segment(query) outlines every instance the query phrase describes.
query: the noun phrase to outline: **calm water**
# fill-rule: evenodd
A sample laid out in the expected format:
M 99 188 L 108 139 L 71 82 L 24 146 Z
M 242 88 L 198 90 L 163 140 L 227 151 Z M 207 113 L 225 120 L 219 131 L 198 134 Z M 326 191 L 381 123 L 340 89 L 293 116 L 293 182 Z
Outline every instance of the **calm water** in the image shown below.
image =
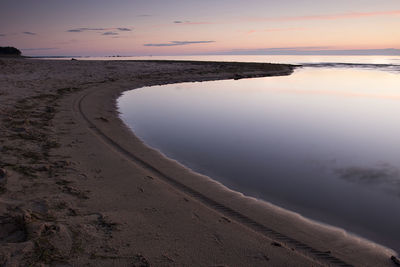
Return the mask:
M 178 84 L 143 88 L 125 92 L 118 102 L 122 118 L 144 142 L 198 172 L 207 175 L 231 188 L 251 196 L 260 198 L 319 221 L 337 226 L 400 251 L 400 119 L 400 72 L 395 68 L 376 67 L 372 66 L 339 67 L 329 66 L 300 68 L 291 76 Z

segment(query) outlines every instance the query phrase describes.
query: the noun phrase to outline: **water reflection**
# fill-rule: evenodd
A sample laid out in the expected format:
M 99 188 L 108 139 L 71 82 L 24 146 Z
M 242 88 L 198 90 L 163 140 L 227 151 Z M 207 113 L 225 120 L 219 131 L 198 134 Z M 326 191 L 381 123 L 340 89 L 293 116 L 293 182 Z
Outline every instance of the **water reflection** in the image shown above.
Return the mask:
M 400 113 L 400 74 L 367 69 L 302 68 L 290 76 L 228 81 L 177 84 L 145 88 L 127 92 L 118 101 L 123 120 L 148 144 L 195 170 L 220 181 L 231 188 L 298 212 L 308 217 L 341 227 L 396 249 L 400 251 L 400 215 L 397 211 L 400 204 L 400 125 L 397 118 Z

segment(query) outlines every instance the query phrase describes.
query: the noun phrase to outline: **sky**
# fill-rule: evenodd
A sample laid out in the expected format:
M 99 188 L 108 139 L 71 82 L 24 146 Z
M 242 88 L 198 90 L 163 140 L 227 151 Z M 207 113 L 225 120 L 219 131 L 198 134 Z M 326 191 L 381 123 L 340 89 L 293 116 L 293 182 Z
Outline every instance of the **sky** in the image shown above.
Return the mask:
M 222 54 L 279 54 L 318 53 L 327 54 L 342 51 L 359 54 L 400 54 L 400 0 L 245 0 L 108 0 L 0 0 L 0 46 L 13 46 L 19 48 L 26 55 L 81 56 L 110 56 L 114 55 L 129 56 L 170 55 Z

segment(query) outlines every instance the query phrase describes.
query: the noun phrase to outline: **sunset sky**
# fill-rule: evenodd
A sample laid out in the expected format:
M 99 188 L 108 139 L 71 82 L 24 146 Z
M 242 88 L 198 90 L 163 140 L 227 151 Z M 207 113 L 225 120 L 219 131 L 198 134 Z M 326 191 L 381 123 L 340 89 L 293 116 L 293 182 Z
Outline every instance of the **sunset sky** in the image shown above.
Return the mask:
M 64 0 L 1 0 L 0 19 L 0 46 L 14 46 L 22 50 L 25 55 L 70 55 L 74 56 L 145 55 L 230 54 L 251 54 L 288 51 L 295 53 L 299 51 L 342 50 L 400 49 L 400 0 L 349 0 L 323 1 L 309 0 L 250 0 L 246 1 L 232 0 L 117 0 L 113 1 L 95 0 L 70 1 Z

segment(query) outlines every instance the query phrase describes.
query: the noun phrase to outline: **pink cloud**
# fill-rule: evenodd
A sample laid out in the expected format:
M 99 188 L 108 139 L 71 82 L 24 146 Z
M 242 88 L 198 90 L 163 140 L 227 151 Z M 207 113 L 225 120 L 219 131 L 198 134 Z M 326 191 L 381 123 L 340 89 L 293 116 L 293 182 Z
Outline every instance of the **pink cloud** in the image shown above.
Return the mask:
M 270 32 L 285 31 L 290 31 L 303 30 L 306 28 L 300 27 L 292 27 L 290 28 L 271 28 L 263 30 L 266 32 Z
M 273 32 L 288 31 L 292 31 L 303 30 L 306 28 L 300 27 L 293 27 L 289 28 L 270 28 L 262 30 L 256 31 L 258 30 L 250 30 L 245 33 L 247 34 L 252 34 L 258 32 Z
M 214 24 L 216 23 L 208 22 L 188 22 L 184 24 L 189 25 L 199 25 L 210 24 Z
M 339 14 L 327 15 L 319 15 L 301 16 L 283 17 L 269 18 L 255 19 L 258 21 L 290 21 L 311 20 L 328 20 L 345 19 L 360 18 L 364 17 L 381 16 L 391 16 L 400 15 L 400 10 L 396 10 L 392 11 L 388 11 L 366 12 L 355 12 Z
M 201 25 L 214 24 L 216 23 L 210 22 L 200 22 L 184 21 L 174 21 L 175 24 L 184 25 Z

